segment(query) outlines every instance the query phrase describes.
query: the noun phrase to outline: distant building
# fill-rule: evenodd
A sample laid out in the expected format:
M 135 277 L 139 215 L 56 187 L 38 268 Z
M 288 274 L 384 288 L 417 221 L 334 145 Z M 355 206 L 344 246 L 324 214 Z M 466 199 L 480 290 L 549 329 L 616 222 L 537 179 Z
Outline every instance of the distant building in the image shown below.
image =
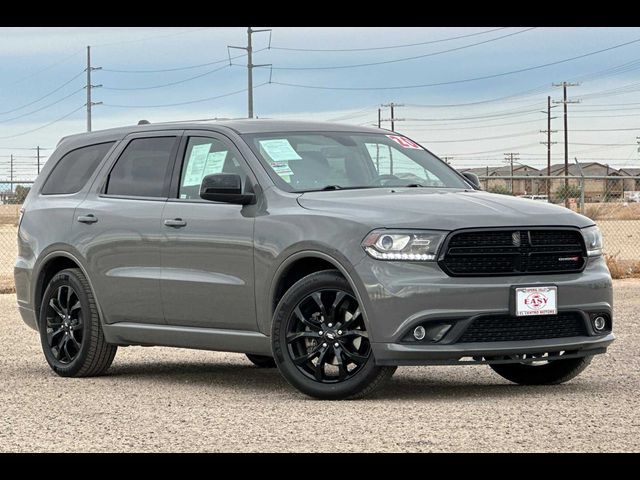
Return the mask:
M 625 176 L 634 177 L 634 179 L 624 179 L 624 191 L 640 191 L 640 168 L 625 168 L 619 170 L 620 174 Z
M 460 169 L 459 172 L 471 172 L 481 177 L 481 184 L 485 190 L 490 190 L 499 188 L 509 191 L 513 188 L 513 195 L 545 194 L 545 189 L 544 180 L 526 179 L 514 179 L 512 188 L 511 179 L 511 168 L 508 164 L 507 166 L 491 167 L 483 167 Z M 542 175 L 541 171 L 531 166 L 520 164 L 514 164 L 513 171 L 513 176 L 529 176 L 534 177 Z
M 628 180 L 618 179 L 605 179 L 601 178 L 593 179 L 585 178 L 585 202 L 598 202 L 616 199 L 623 198 L 623 193 L 627 186 Z M 580 163 L 581 170 L 585 177 L 596 176 L 602 177 L 607 176 L 625 176 L 626 174 L 608 165 L 597 162 L 589 162 L 587 163 Z M 570 163 L 568 166 L 568 176 L 578 177 L 569 179 L 569 185 L 579 187 L 580 185 L 580 169 L 576 163 Z M 550 172 L 550 176 L 564 176 L 564 170 L 565 166 L 563 162 L 562 164 L 552 164 Z M 558 181 L 551 181 L 551 191 L 552 195 L 564 186 L 564 182 Z

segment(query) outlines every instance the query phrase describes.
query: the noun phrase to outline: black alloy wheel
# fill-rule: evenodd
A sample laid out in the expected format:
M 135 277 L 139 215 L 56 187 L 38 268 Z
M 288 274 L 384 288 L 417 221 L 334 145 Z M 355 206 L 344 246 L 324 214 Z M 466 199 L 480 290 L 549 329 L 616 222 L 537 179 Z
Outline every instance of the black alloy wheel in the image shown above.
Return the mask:
M 326 270 L 313 273 L 301 279 L 288 289 L 278 303 L 274 313 L 271 336 L 274 359 L 280 372 L 289 383 L 305 394 L 320 399 L 352 399 L 364 397 L 375 390 L 394 374 L 396 366 L 377 366 L 374 356 L 366 316 L 349 283 L 339 271 Z
M 326 289 L 314 292 L 303 298 L 294 309 L 287 328 L 287 347 L 294 364 L 305 375 L 321 383 L 333 383 L 346 380 L 354 376 L 369 358 L 371 351 L 368 336 L 357 300 L 350 293 L 340 290 Z
M 41 301 L 38 319 L 38 328 L 45 358 L 53 371 L 62 377 L 83 377 L 101 375 L 109 368 L 116 354 L 117 346 L 106 342 L 102 327 L 97 304 L 88 280 L 82 271 L 76 268 L 69 268 L 56 273 L 48 284 Z
M 48 345 L 55 359 L 62 364 L 69 364 L 77 357 L 80 351 L 83 339 L 84 323 L 82 307 L 78 295 L 70 285 L 60 285 L 46 307 L 46 333 Z

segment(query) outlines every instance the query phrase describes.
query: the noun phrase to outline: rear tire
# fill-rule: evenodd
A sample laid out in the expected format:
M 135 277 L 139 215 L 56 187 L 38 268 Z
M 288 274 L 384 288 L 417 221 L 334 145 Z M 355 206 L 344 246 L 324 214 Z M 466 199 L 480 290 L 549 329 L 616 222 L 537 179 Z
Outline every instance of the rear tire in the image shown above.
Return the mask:
M 109 368 L 117 351 L 117 346 L 108 344 L 105 340 L 100 321 L 96 302 L 87 279 L 80 269 L 73 268 L 60 271 L 51 280 L 44 293 L 39 315 L 39 329 L 44 355 L 52 370 L 62 377 L 84 377 L 101 375 Z
M 280 372 L 290 384 L 305 394 L 320 399 L 352 399 L 364 397 L 372 392 L 393 375 L 397 367 L 376 366 L 362 312 L 349 284 L 339 272 L 331 270 L 313 273 L 296 282 L 284 295 L 276 308 L 272 328 L 272 343 L 275 361 Z
M 273 358 L 268 356 L 250 354 L 246 354 L 246 357 L 255 365 L 260 368 L 275 368 L 276 364 Z
M 523 385 L 545 385 L 560 384 L 568 381 L 572 379 L 582 372 L 591 362 L 593 356 L 585 356 L 585 357 L 557 360 L 541 365 L 534 365 L 518 363 L 510 364 L 490 364 L 490 367 L 498 374 L 504 378 L 512 382 Z

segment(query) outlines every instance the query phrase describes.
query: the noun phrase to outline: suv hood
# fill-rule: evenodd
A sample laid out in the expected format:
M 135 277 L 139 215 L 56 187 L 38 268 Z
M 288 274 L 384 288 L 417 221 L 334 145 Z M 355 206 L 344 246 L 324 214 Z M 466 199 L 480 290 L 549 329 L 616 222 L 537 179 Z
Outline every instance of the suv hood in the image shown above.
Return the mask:
M 298 198 L 298 203 L 305 209 L 325 212 L 346 217 L 369 224 L 373 228 L 424 228 L 448 230 L 483 227 L 535 226 L 572 226 L 581 228 L 595 224 L 592 220 L 563 207 L 544 202 L 472 190 L 458 190 L 450 189 L 442 190 L 426 188 L 376 188 L 374 189 L 344 190 L 302 193 Z

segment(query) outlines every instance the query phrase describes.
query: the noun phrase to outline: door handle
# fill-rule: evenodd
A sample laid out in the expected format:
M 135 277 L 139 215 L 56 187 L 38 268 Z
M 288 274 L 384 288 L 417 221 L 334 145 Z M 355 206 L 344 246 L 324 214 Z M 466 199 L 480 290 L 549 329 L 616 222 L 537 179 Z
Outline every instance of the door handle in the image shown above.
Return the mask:
M 96 217 L 92 214 L 89 214 L 85 215 L 81 215 L 77 217 L 77 221 L 81 223 L 85 223 L 87 224 L 94 223 L 98 221 L 98 218 Z
M 165 226 L 173 227 L 177 228 L 186 226 L 187 224 L 188 223 L 180 218 L 176 218 L 174 219 L 167 219 L 163 222 Z

